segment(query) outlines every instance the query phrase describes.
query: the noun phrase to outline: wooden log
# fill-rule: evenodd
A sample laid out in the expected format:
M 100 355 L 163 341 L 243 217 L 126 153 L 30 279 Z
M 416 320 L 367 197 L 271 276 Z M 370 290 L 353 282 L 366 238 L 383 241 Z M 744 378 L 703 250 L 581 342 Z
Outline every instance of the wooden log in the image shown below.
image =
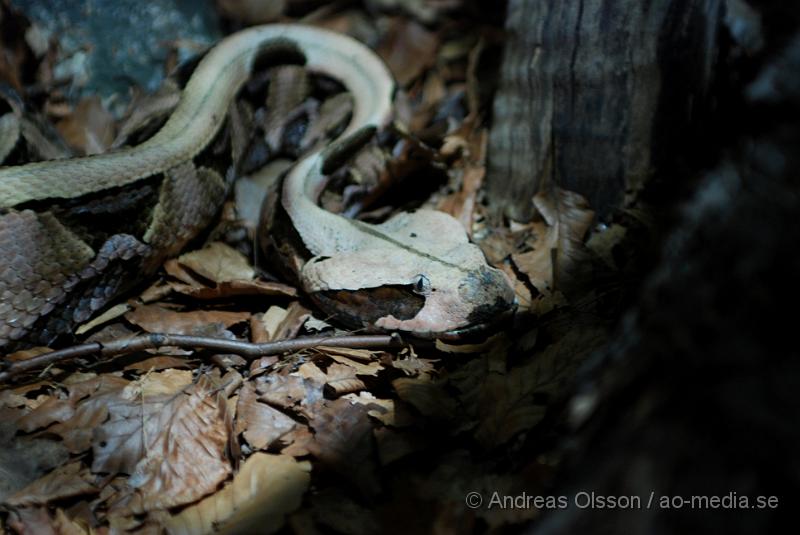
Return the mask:
M 701 134 L 692 127 L 705 111 L 716 47 L 716 36 L 723 0 L 575 0 L 509 0 L 507 18 L 507 40 L 500 72 L 500 82 L 494 103 L 489 152 L 488 192 L 494 215 L 503 215 L 518 220 L 528 220 L 533 214 L 532 196 L 549 182 L 584 195 L 602 217 L 621 204 L 627 192 L 637 191 L 652 174 L 670 175 L 681 162 L 674 159 Z

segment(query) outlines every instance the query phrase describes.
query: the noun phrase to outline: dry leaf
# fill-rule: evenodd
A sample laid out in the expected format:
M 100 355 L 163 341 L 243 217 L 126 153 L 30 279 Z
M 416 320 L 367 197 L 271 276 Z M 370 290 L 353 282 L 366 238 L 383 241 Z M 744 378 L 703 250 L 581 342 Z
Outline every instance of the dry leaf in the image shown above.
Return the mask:
M 256 388 L 261 400 L 283 409 L 292 410 L 301 405 L 310 407 L 322 398 L 322 385 L 304 378 L 297 374 L 279 373 L 272 373 L 264 377 L 259 377 Z
M 287 0 L 216 0 L 216 4 L 221 13 L 227 17 L 244 23 L 248 25 L 260 24 L 275 21 L 283 14 L 286 8 Z
M 304 457 L 310 455 L 310 445 L 314 440 L 314 436 L 306 425 L 298 425 L 295 429 L 281 437 L 280 442 L 287 444 L 281 451 L 282 454 L 298 457 Z
M 292 302 L 287 309 L 273 305 L 263 315 L 257 314 L 251 319 L 251 333 L 253 342 L 258 343 L 295 338 L 306 321 L 310 316 L 310 311 L 297 302 Z
M 431 32 L 415 21 L 399 17 L 388 18 L 388 29 L 383 35 L 376 51 L 386 62 L 400 86 L 406 86 L 434 64 L 436 60 L 436 52 L 439 46 L 439 40 L 435 33 Z
M 112 307 L 88 322 L 81 325 L 75 330 L 75 334 L 80 335 L 85 333 L 99 326 L 109 322 L 123 315 L 131 309 L 131 307 L 125 303 L 121 303 Z
M 74 462 L 58 468 L 28 485 L 5 500 L 8 505 L 27 507 L 33 505 L 45 505 L 57 500 L 89 494 L 96 494 L 99 490 L 95 483 L 96 477 L 80 462 Z
M 211 311 L 201 311 L 177 312 L 155 305 L 141 305 L 125 314 L 125 318 L 130 322 L 149 332 L 179 334 L 200 334 L 204 332 L 214 331 L 209 327 L 222 327 L 226 328 L 249 320 L 250 314 L 245 312 Z
M 99 154 L 105 152 L 112 144 L 114 140 L 114 116 L 104 108 L 99 96 L 93 96 L 83 99 L 77 106 L 74 113 L 57 123 L 56 127 L 68 144 L 86 155 Z
M 375 495 L 381 490 L 377 477 L 377 466 L 374 456 L 374 444 L 372 434 L 372 425 L 369 420 L 366 408 L 359 404 L 354 404 L 345 399 L 338 399 L 331 402 L 324 402 L 316 411 L 310 425 L 314 430 L 314 440 L 310 445 L 311 452 L 315 457 L 347 478 L 366 495 Z
M 382 466 L 389 464 L 416 452 L 422 451 L 430 446 L 429 441 L 425 439 L 424 435 L 407 431 L 399 432 L 396 430 L 384 427 L 375 429 L 374 433 L 375 435 L 380 462 Z
M 281 412 L 258 400 L 254 384 L 248 381 L 240 391 L 237 406 L 237 433 L 244 432 L 244 437 L 254 449 L 267 449 L 271 444 L 290 431 L 297 425 L 295 421 Z
M 254 278 L 255 272 L 247 258 L 241 253 L 226 244 L 219 242 L 213 242 L 203 249 L 190 252 L 180 256 L 178 262 L 203 277 L 215 283 L 234 281 L 248 281 Z
M 441 383 L 411 378 L 400 378 L 393 381 L 392 384 L 400 398 L 411 405 L 427 417 L 438 420 L 450 420 L 457 414 L 458 402 L 448 394 Z
M 349 360 L 354 361 L 366 362 L 367 363 L 374 361 L 378 352 L 367 349 L 357 349 L 347 348 L 331 347 L 322 345 L 317 347 L 318 350 L 331 357 L 334 355 L 345 357 Z
M 241 296 L 266 296 L 297 297 L 298 293 L 294 287 L 281 283 L 256 280 L 234 280 L 220 283 L 213 287 L 171 284 L 172 289 L 195 299 L 209 300 Z
M 614 257 L 614 251 L 620 244 L 626 236 L 627 230 L 626 226 L 614 223 L 600 231 L 593 232 L 586 244 L 587 248 L 590 250 L 610 268 L 614 269 L 619 267 Z
M 299 462 L 289 455 L 274 455 L 256 452 L 246 460 L 231 483 L 215 494 L 167 519 L 165 525 L 171 535 L 189 535 L 218 532 L 233 533 L 256 533 L 269 534 L 277 531 L 285 524 L 285 516 L 298 508 L 310 482 L 311 465 L 307 461 Z
M 517 434 L 532 428 L 544 417 L 548 405 L 563 395 L 579 365 L 583 363 L 588 354 L 602 344 L 606 336 L 604 330 L 593 328 L 575 329 L 534 357 L 528 364 L 513 369 L 506 374 L 490 373 L 481 384 L 478 403 L 479 425 L 475 432 L 476 439 L 486 448 L 503 445 Z
M 527 275 L 535 288 L 546 295 L 559 285 L 568 285 L 576 279 L 575 271 L 586 262 L 586 249 L 582 241 L 594 218 L 594 212 L 588 209 L 588 205 L 581 195 L 554 187 L 552 194 L 542 189 L 534 198 L 534 203 L 547 224 L 539 226 L 539 237 L 534 245 L 534 250 L 527 253 L 513 255 L 512 259 L 520 271 Z
M 341 395 L 346 393 L 355 392 L 366 388 L 363 382 L 356 377 L 356 370 L 352 367 L 344 364 L 334 363 L 328 367 L 326 374 L 327 378 L 326 384 L 333 390 L 336 395 Z
M 327 356 L 338 363 L 345 365 L 353 369 L 357 375 L 368 376 L 376 376 L 384 368 L 379 362 L 375 361 L 369 362 L 368 364 L 364 364 L 347 357 L 335 354 L 328 354 Z
M 218 484 L 230 474 L 232 468 L 224 455 L 229 436 L 226 426 L 226 405 L 224 399 L 206 376 L 202 376 L 197 383 L 177 394 L 136 395 L 130 398 L 121 397 L 108 406 L 108 419 L 97 428 L 93 442 L 93 472 L 113 474 L 121 472 L 131 474 L 127 482 L 131 492 L 137 491 L 142 503 L 122 508 L 133 513 L 169 508 L 189 503 L 215 491 Z
M 166 356 L 158 356 L 147 358 L 129 365 L 125 366 L 124 370 L 151 371 L 156 371 L 173 368 L 188 368 L 190 364 L 190 361 L 184 358 L 164 355 Z

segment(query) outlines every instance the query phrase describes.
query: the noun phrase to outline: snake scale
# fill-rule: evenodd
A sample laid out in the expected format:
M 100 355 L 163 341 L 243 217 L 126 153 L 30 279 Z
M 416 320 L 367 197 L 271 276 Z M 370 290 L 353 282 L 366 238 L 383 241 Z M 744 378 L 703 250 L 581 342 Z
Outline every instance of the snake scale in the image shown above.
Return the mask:
M 468 240 L 460 224 L 447 214 L 426 210 L 400 214 L 379 225 L 371 225 L 330 213 L 316 205 L 330 171 L 391 121 L 394 83 L 385 65 L 371 50 L 349 37 L 309 26 L 273 24 L 246 29 L 222 40 L 200 61 L 184 88 L 178 105 L 156 135 L 135 146 L 87 157 L 30 163 L 0 169 L 0 352 L 35 344 L 51 344 L 70 335 L 76 326 L 156 270 L 165 259 L 176 254 L 214 220 L 236 171 L 229 165 L 231 149 L 224 144 L 226 116 L 238 92 L 249 79 L 262 54 L 278 45 L 291 48 L 303 56 L 307 70 L 339 80 L 353 96 L 354 108 L 347 129 L 325 147 L 305 155 L 285 177 L 276 209 L 295 241 L 290 268 L 305 291 L 320 308 L 346 325 L 373 330 L 396 330 L 425 337 L 455 335 L 487 323 L 514 307 L 514 294 L 503 272 L 488 266 L 480 250 Z M 288 238 L 272 236 L 280 251 Z

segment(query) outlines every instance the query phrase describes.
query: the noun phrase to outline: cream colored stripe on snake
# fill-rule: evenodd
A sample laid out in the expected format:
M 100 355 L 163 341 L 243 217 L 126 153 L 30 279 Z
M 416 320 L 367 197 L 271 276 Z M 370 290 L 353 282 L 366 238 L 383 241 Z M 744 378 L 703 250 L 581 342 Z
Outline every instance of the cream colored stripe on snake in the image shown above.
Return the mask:
M 8 208 L 30 201 L 73 198 L 108 188 L 122 186 L 167 170 L 191 159 L 204 149 L 222 125 L 230 102 L 250 76 L 252 67 L 260 51 L 277 41 L 289 41 L 305 55 L 307 67 L 312 71 L 328 75 L 342 82 L 353 95 L 355 105 L 352 120 L 340 140 L 359 129 L 372 126 L 380 128 L 390 120 L 393 81 L 384 64 L 372 51 L 352 38 L 322 29 L 292 24 L 275 24 L 250 28 L 232 35 L 220 42 L 201 61 L 184 90 L 178 106 L 162 129 L 149 140 L 137 146 L 99 155 L 63 160 L 40 162 L 0 169 L 0 208 Z M 318 176 L 320 152 L 306 157 L 291 176 L 286 190 L 298 194 L 314 192 L 323 178 Z

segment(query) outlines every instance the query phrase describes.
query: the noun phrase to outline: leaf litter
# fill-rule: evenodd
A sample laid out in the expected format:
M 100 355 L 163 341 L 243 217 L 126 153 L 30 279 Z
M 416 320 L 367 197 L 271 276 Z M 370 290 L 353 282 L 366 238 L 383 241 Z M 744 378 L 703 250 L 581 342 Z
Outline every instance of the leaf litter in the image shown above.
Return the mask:
M 540 217 L 531 222 L 491 222 L 483 199 L 488 131 L 482 77 L 475 73 L 491 31 L 459 14 L 462 1 L 401 3 L 375 0 L 370 12 L 326 6 L 304 14 L 305 21 L 347 32 L 376 46 L 398 80 L 397 114 L 407 129 L 384 146 L 371 146 L 354 156 L 326 196 L 325 205 L 353 217 L 378 217 L 419 204 L 450 212 L 514 283 L 520 305 L 511 329 L 480 343 L 413 343 L 396 351 L 320 347 L 287 355 L 248 359 L 201 350 L 182 353 L 142 351 L 107 363 L 82 361 L 51 368 L 21 384 L 4 386 L 0 393 L 4 437 L 16 457 L 0 456 L 0 473 L 13 475 L 11 488 L 3 489 L 0 519 L 8 532 L 101 533 L 212 533 L 225 529 L 339 533 L 408 532 L 436 525 L 447 531 L 497 531 L 529 521 L 537 512 L 472 511 L 463 504 L 467 491 L 544 492 L 557 465 L 547 448 L 557 424 L 547 419 L 563 400 L 581 363 L 605 341 L 609 327 L 601 319 L 588 321 L 574 290 L 592 283 L 592 269 L 614 269 L 626 236 L 624 225 L 614 222 L 607 233 L 595 231 L 592 209 L 577 194 L 549 187 L 531 200 Z M 260 343 L 338 331 L 256 253 L 258 207 L 289 166 L 284 158 L 247 177 L 206 242 L 165 263 L 158 279 L 137 297 L 118 303 L 81 330 L 101 340 L 103 333 L 167 332 L 210 336 Z M 40 73 L 47 119 L 58 124 L 60 136 L 41 126 L 43 118 L 15 108 L 0 117 L 0 156 L 12 163 L 20 143 L 42 158 L 102 152 L 154 129 L 177 103 L 176 88 L 167 84 L 153 96 L 138 92 L 127 116 L 116 120 L 97 98 L 71 104 L 47 75 L 51 52 L 36 54 L 19 30 L 4 32 L 5 55 L 0 55 L 0 77 L 24 95 L 30 71 Z M 269 150 L 299 154 L 322 142 L 351 114 L 352 100 L 342 93 L 321 97 L 303 69 L 279 67 L 269 74 L 278 86 L 305 87 L 303 99 L 287 92 L 275 94 L 259 143 Z M 229 21 L 271 21 L 308 8 L 290 0 L 265 7 L 263 2 L 218 1 Z M 21 470 L 17 457 L 33 441 L 52 445 L 51 462 Z M 399 185 L 413 190 L 417 174 L 427 181 L 414 200 L 387 207 L 381 193 Z M 22 17 L 3 3 L 0 27 Z M 242 126 L 265 110 L 242 109 Z M 28 454 L 44 460 L 41 446 Z M 30 351 L 10 358 L 30 358 Z

